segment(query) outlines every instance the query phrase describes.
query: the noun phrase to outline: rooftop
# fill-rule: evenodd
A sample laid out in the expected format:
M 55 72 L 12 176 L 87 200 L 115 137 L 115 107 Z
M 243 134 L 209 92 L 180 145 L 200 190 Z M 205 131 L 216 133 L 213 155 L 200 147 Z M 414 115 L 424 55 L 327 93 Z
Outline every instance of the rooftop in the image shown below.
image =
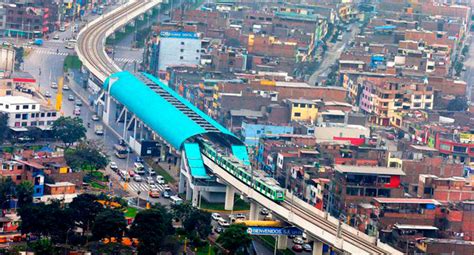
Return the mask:
M 394 228 L 397 229 L 401 229 L 406 230 L 410 229 L 419 230 L 438 230 L 438 228 L 434 226 L 418 225 L 400 224 L 396 223 L 395 225 L 394 223 Z
M 373 200 L 379 203 L 392 204 L 431 204 L 440 205 L 441 203 L 434 199 L 429 199 L 409 198 L 388 198 L 377 197 L 373 198 Z
M 30 98 L 22 96 L 2 96 L 4 97 L 0 97 L 0 104 L 36 104 L 39 103 Z
M 402 170 L 401 168 L 378 167 L 365 166 L 361 166 L 339 165 L 335 165 L 334 168 L 337 172 L 343 173 L 364 174 L 374 174 L 395 175 L 400 175 L 404 176 L 405 174 Z
M 58 187 L 71 186 L 75 186 L 75 184 L 68 182 L 56 182 L 58 183 L 50 184 L 46 184 L 47 186 L 52 187 Z
M 287 101 L 292 103 L 307 104 L 316 104 L 316 102 L 312 100 L 304 99 L 287 99 Z

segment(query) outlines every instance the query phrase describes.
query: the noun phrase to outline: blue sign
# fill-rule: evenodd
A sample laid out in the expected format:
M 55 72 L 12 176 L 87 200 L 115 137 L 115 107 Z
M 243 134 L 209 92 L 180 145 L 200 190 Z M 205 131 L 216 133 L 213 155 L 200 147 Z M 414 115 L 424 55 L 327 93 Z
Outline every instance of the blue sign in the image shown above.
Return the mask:
M 183 38 L 194 39 L 198 39 L 199 37 L 197 33 L 193 32 L 172 31 L 163 31 L 161 32 L 160 33 L 160 37 L 175 38 Z
M 298 228 L 294 227 L 278 228 L 280 227 L 248 227 L 247 232 L 252 235 L 302 235 L 303 231 Z

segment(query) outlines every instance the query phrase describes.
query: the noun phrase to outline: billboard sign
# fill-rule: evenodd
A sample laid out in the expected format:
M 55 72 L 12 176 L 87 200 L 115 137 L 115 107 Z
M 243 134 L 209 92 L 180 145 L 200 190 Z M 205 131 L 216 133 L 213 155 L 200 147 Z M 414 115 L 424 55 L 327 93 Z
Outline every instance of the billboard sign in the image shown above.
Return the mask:
M 279 228 L 277 227 L 248 227 L 247 232 L 252 235 L 302 235 L 303 231 L 298 228 L 294 227 Z

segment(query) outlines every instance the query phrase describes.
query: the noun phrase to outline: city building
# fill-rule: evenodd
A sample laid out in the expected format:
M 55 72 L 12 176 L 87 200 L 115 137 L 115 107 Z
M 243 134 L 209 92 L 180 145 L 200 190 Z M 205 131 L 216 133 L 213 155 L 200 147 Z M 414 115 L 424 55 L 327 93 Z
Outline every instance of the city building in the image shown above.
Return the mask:
M 0 98 L 0 112 L 8 115 L 8 126 L 12 129 L 16 131 L 25 131 L 30 127 L 36 127 L 45 130 L 50 128 L 53 123 L 59 116 L 58 112 L 54 110 L 48 108 L 42 105 L 35 100 L 22 96 L 5 96 Z

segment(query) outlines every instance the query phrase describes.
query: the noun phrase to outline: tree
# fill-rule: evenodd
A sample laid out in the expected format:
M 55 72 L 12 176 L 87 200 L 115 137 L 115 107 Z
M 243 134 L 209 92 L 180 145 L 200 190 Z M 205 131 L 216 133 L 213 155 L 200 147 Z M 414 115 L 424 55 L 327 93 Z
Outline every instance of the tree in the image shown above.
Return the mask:
M 65 159 L 68 165 L 73 169 L 78 170 L 82 170 L 84 169 L 92 171 L 105 168 L 108 163 L 108 159 L 97 144 L 91 141 L 84 141 L 79 144 L 74 150 L 67 150 L 65 153 Z
M 455 74 L 456 76 L 460 76 L 461 73 L 463 68 L 463 63 L 459 61 L 456 61 L 454 65 Z
M 187 233 L 192 233 L 196 235 L 202 240 L 206 239 L 208 237 L 212 230 L 211 221 L 211 217 L 210 213 L 197 209 L 195 209 L 191 211 L 191 212 L 186 218 L 183 222 L 183 226 Z
M 118 240 L 122 240 L 121 239 L 126 230 L 127 224 L 123 212 L 115 209 L 109 209 L 105 209 L 96 216 L 94 220 L 94 224 L 92 228 L 92 234 L 95 240 L 100 240 L 104 238 L 109 238 L 114 237 Z
M 9 133 L 8 120 L 8 115 L 3 113 L 0 113 L 0 144 L 3 144 L 7 137 Z
M 45 255 L 56 254 L 56 252 L 57 252 L 50 239 L 46 238 L 42 238 L 34 242 L 29 245 L 32 250 L 38 255 Z
M 66 149 L 67 149 L 74 143 L 86 137 L 86 133 L 87 131 L 83 124 L 81 119 L 77 117 L 71 118 L 73 117 L 64 117 L 62 116 L 53 122 L 52 129 L 54 136 L 61 140 L 64 144 Z
M 80 195 L 73 199 L 69 206 L 73 214 L 72 216 L 76 224 L 76 226 L 82 228 L 84 232 L 88 232 L 93 225 L 98 214 L 104 210 L 103 205 L 96 201 L 98 200 L 97 196 L 90 194 L 85 193 Z
M 24 48 L 22 47 L 16 47 L 14 48 L 16 52 L 15 55 L 15 69 L 19 69 L 19 68 L 24 61 Z
M 6 209 L 10 208 L 10 203 L 9 203 L 11 199 L 14 194 L 15 188 L 15 184 L 10 177 L 6 177 L 8 178 L 4 178 L 0 179 L 0 205 L 1 209 Z
M 246 247 L 250 244 L 252 240 L 250 235 L 247 232 L 247 227 L 242 224 L 233 224 L 228 228 L 218 237 L 217 242 L 223 246 L 224 248 L 228 250 L 230 254 L 236 254 L 237 251 Z
M 454 99 L 449 101 L 447 108 L 448 111 L 465 111 L 468 107 L 467 101 L 465 97 L 457 97 Z
M 16 186 L 15 191 L 16 196 L 18 200 L 18 207 L 23 207 L 23 206 L 31 204 L 33 201 L 33 191 L 34 187 L 32 183 L 29 181 L 23 181 L 18 185 Z
M 157 254 L 158 251 L 168 250 L 169 248 L 166 242 L 173 233 L 173 228 L 171 224 L 171 215 L 163 208 L 153 208 L 148 210 L 140 211 L 135 218 L 130 231 L 131 236 L 137 238 L 139 242 L 138 250 L 139 254 Z

